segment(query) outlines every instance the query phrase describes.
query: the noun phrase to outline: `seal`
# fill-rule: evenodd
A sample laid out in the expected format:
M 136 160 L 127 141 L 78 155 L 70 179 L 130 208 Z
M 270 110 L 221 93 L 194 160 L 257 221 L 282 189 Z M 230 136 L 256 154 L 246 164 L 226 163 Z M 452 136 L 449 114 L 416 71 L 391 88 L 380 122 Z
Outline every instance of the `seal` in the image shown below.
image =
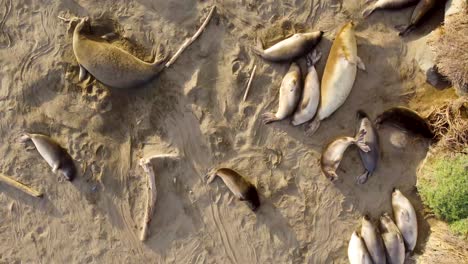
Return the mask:
M 249 182 L 241 175 L 237 172 L 231 169 L 227 168 L 221 168 L 211 174 L 208 179 L 208 183 L 210 183 L 214 180 L 216 176 L 220 177 L 233 194 L 241 201 L 245 201 L 252 211 L 256 211 L 260 205 L 260 202 L 257 191 L 254 185 Z
M 361 130 L 356 136 L 355 138 L 349 137 L 340 137 L 334 140 L 325 147 L 322 153 L 320 162 L 321 164 L 321 169 L 324 175 L 333 182 L 338 179 L 338 174 L 337 176 L 336 171 L 343 157 L 344 152 L 350 145 L 354 144 L 358 146 L 362 150 L 366 152 L 371 150 L 363 141 L 364 137 L 367 132 L 366 130 Z
M 293 117 L 292 125 L 296 126 L 307 122 L 313 118 L 316 113 L 318 106 L 320 98 L 320 85 L 318 75 L 314 65 L 319 61 L 321 57 L 321 53 L 314 50 L 312 53 L 307 55 L 306 60 L 308 71 L 305 79 L 304 84 L 301 101 Z
M 292 63 L 288 71 L 284 77 L 281 84 L 279 98 L 279 105 L 278 109 L 276 113 L 268 112 L 262 115 L 264 123 L 267 124 L 276 121 L 282 120 L 287 117 L 291 115 L 294 111 L 300 98 L 301 86 L 301 72 L 299 67 L 296 63 Z
M 357 110 L 357 127 L 356 131 L 364 130 L 368 132 L 366 134 L 364 137 L 364 143 L 369 146 L 370 150 L 369 152 L 365 152 L 359 149 L 360 158 L 365 168 L 365 172 L 361 175 L 357 177 L 357 183 L 364 184 L 373 173 L 377 166 L 379 158 L 379 150 L 380 152 L 378 134 L 371 121 L 365 112 L 361 110 Z
M 398 107 L 393 107 L 386 110 L 377 117 L 375 121 L 376 128 L 379 129 L 383 124 L 387 123 L 402 130 L 430 139 L 434 138 L 434 134 L 426 120 L 423 118 L 416 112 L 408 108 L 400 106 L 396 106 Z
M 418 230 L 416 213 L 414 208 L 410 202 L 398 189 L 394 189 L 392 196 L 392 206 L 396 224 L 400 231 L 403 237 L 407 251 L 413 251 L 416 245 L 418 234 Z
M 385 264 L 386 260 L 385 250 L 382 239 L 379 233 L 375 227 L 370 220 L 369 215 L 362 216 L 361 236 L 364 241 L 368 251 L 374 263 Z
M 62 173 L 68 181 L 72 181 L 75 177 L 76 173 L 76 168 L 74 164 L 73 160 L 65 149 L 61 147 L 58 143 L 49 137 L 41 134 L 24 133 L 20 138 L 20 142 L 25 142 L 31 140 L 40 154 L 45 160 L 49 165 L 54 173 L 58 171 Z
M 438 0 L 419 0 L 419 2 L 418 3 L 413 11 L 409 24 L 405 27 L 399 33 L 400 36 L 403 36 L 407 34 L 413 30 L 426 15 L 435 5 L 437 1 Z
M 388 214 L 384 213 L 380 219 L 380 226 L 382 233 L 382 237 L 387 254 L 388 258 L 388 262 L 391 264 L 403 264 L 405 260 L 405 248 L 403 239 L 401 234 L 397 227 Z
M 327 118 L 332 114 L 343 104 L 350 93 L 356 77 L 357 67 L 365 71 L 365 66 L 357 54 L 357 47 L 354 28 L 354 23 L 351 21 L 343 26 L 337 35 L 332 45 L 327 61 L 321 83 L 321 96 L 319 108 L 316 116 L 309 126 L 307 134 L 312 135 L 318 129 L 321 120 Z
M 73 48 L 74 54 L 79 64 L 80 68 L 79 80 L 82 81 L 86 77 L 86 73 L 89 73 L 102 83 L 110 87 L 119 88 L 130 88 L 145 84 L 156 76 L 160 72 L 164 69 L 165 65 L 166 57 L 158 60 L 158 55 L 155 56 L 155 60 L 151 63 L 143 61 L 132 55 L 126 51 L 115 46 L 109 43 L 104 39 L 93 39 L 85 34 L 85 26 L 89 26 L 89 18 L 78 19 L 79 21 L 73 32 Z
M 257 47 L 253 47 L 254 53 L 267 60 L 275 62 L 288 61 L 294 59 L 303 55 L 311 51 L 320 40 L 324 32 L 322 31 L 315 31 L 317 32 L 303 33 L 297 33 L 288 38 L 281 41 L 277 43 L 264 51 L 260 39 L 257 40 Z
M 379 0 L 374 3 L 365 9 L 362 14 L 364 18 L 366 18 L 371 15 L 374 11 L 382 9 L 394 9 L 403 8 L 417 3 L 419 1 L 417 0 Z
M 373 263 L 369 254 L 366 248 L 366 246 L 363 240 L 356 230 L 352 234 L 348 247 L 348 257 L 350 264 L 371 264 Z

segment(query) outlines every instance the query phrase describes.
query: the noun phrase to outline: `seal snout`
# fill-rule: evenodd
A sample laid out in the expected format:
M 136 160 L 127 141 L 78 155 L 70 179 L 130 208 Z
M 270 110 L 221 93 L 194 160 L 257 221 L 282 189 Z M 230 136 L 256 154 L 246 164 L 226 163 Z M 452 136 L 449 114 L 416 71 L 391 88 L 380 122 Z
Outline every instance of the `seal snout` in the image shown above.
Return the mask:
M 370 218 L 368 214 L 365 214 L 363 217 L 364 220 L 369 221 L 370 221 Z

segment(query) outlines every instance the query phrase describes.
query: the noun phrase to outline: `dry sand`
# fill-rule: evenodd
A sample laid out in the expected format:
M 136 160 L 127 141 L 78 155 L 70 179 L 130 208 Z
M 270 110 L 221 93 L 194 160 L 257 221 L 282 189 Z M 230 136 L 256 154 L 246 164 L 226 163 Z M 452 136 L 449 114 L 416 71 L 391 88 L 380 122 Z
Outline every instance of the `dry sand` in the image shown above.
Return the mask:
M 147 86 L 132 90 L 114 90 L 95 83 L 86 87 L 78 82 L 78 67 L 72 53 L 71 36 L 57 15 L 69 14 L 94 18 L 96 35 L 114 30 L 122 36 L 114 41 L 142 59 L 151 60 L 151 50 L 162 43 L 167 51 L 174 52 L 184 39 L 192 35 L 208 12 L 212 2 L 191 0 L 94 1 L 46 0 L 24 1 L 2 0 L 0 6 L 0 97 L 1 171 L 44 192 L 44 199 L 29 197 L 0 183 L 0 263 L 347 263 L 347 243 L 363 212 L 375 217 L 391 209 L 390 194 L 393 187 L 399 187 L 421 213 L 422 206 L 414 188 L 417 166 L 426 154 L 428 142 L 407 138 L 406 148 L 396 148 L 389 143 L 390 129 L 381 132 L 382 159 L 374 176 L 363 187 L 354 184 L 354 177 L 363 171 L 356 148 L 348 150 L 338 172 L 341 180 L 333 185 L 320 173 L 318 160 L 322 146 L 337 136 L 354 134 L 356 109 L 364 109 L 373 118 L 387 107 L 404 104 L 424 112 L 430 107 L 412 99 L 414 94 L 435 93 L 434 88 L 426 85 L 407 48 L 407 43 L 429 32 L 436 22 L 431 23 L 405 39 L 399 39 L 393 26 L 407 24 L 412 8 L 391 12 L 377 12 L 364 22 L 361 18 L 364 1 L 324 1 L 234 0 L 218 1 L 216 14 L 201 37 L 168 69 Z M 367 72 L 359 71 L 353 90 L 345 104 L 330 118 L 324 121 L 314 137 L 305 137 L 304 126 L 292 127 L 288 120 L 266 126 L 259 119 L 260 114 L 277 108 L 279 85 L 289 65 L 269 63 L 255 56 L 249 47 L 259 35 L 267 46 L 296 31 L 322 30 L 326 32 L 319 46 L 324 55 L 317 67 L 320 77 L 336 30 L 351 19 L 357 21 L 358 53 L 368 68 Z M 21 131 L 49 134 L 66 147 L 80 168 L 80 174 L 73 183 L 59 180 L 35 150 L 27 150 L 15 141 Z M 206 186 L 204 175 L 210 167 L 222 166 L 234 167 L 258 187 L 262 204 L 257 213 L 253 213 L 245 204 L 236 200 L 220 180 Z M 136 161 L 147 153 L 179 152 L 182 159 L 154 161 L 158 198 L 148 240 L 144 244 L 138 240 L 146 201 L 146 177 Z M 430 232 L 427 223 L 419 212 L 420 230 L 417 253 L 421 252 Z M 242 102 L 246 82 L 254 64 L 258 65 L 247 102 Z

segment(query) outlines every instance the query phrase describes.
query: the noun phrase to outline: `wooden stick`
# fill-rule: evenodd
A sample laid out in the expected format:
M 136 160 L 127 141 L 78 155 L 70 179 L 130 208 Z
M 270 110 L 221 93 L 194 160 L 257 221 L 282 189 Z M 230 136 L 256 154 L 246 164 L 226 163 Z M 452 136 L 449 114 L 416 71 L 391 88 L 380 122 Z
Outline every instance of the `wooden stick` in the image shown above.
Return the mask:
M 22 183 L 12 179 L 12 178 L 9 177 L 2 174 L 0 174 L 0 181 L 6 184 L 22 191 L 29 195 L 33 196 L 34 197 L 41 197 L 44 195 L 43 194 L 27 186 Z
M 196 33 L 192 37 L 192 38 L 186 40 L 181 46 L 171 59 L 166 63 L 165 67 L 167 68 L 171 66 L 177 59 L 185 49 L 195 41 L 206 27 L 210 20 L 217 6 L 213 6 L 204 22 L 200 27 Z
M 147 197 L 147 203 L 140 238 L 141 241 L 145 241 L 147 237 L 148 232 L 148 228 L 151 222 L 154 212 L 154 208 L 156 201 L 157 196 L 157 192 L 155 178 L 155 174 L 153 168 L 150 163 L 152 159 L 163 158 L 178 158 L 178 154 L 157 154 L 144 158 L 140 159 L 140 164 L 147 175 L 148 192 Z
M 251 85 L 253 79 L 256 71 L 256 67 L 257 67 L 255 64 L 254 66 L 249 79 L 245 92 L 243 99 L 244 103 L 246 101 Z

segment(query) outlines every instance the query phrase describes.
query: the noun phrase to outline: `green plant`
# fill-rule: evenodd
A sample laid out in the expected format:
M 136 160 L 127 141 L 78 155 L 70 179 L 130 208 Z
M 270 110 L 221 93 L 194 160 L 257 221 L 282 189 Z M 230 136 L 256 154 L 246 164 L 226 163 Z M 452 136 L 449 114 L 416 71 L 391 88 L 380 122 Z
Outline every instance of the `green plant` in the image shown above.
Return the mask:
M 418 190 L 425 204 L 440 218 L 450 223 L 453 230 L 461 234 L 468 234 L 468 155 L 461 153 L 452 156 L 432 157 L 425 165 L 422 176 L 418 181 Z

